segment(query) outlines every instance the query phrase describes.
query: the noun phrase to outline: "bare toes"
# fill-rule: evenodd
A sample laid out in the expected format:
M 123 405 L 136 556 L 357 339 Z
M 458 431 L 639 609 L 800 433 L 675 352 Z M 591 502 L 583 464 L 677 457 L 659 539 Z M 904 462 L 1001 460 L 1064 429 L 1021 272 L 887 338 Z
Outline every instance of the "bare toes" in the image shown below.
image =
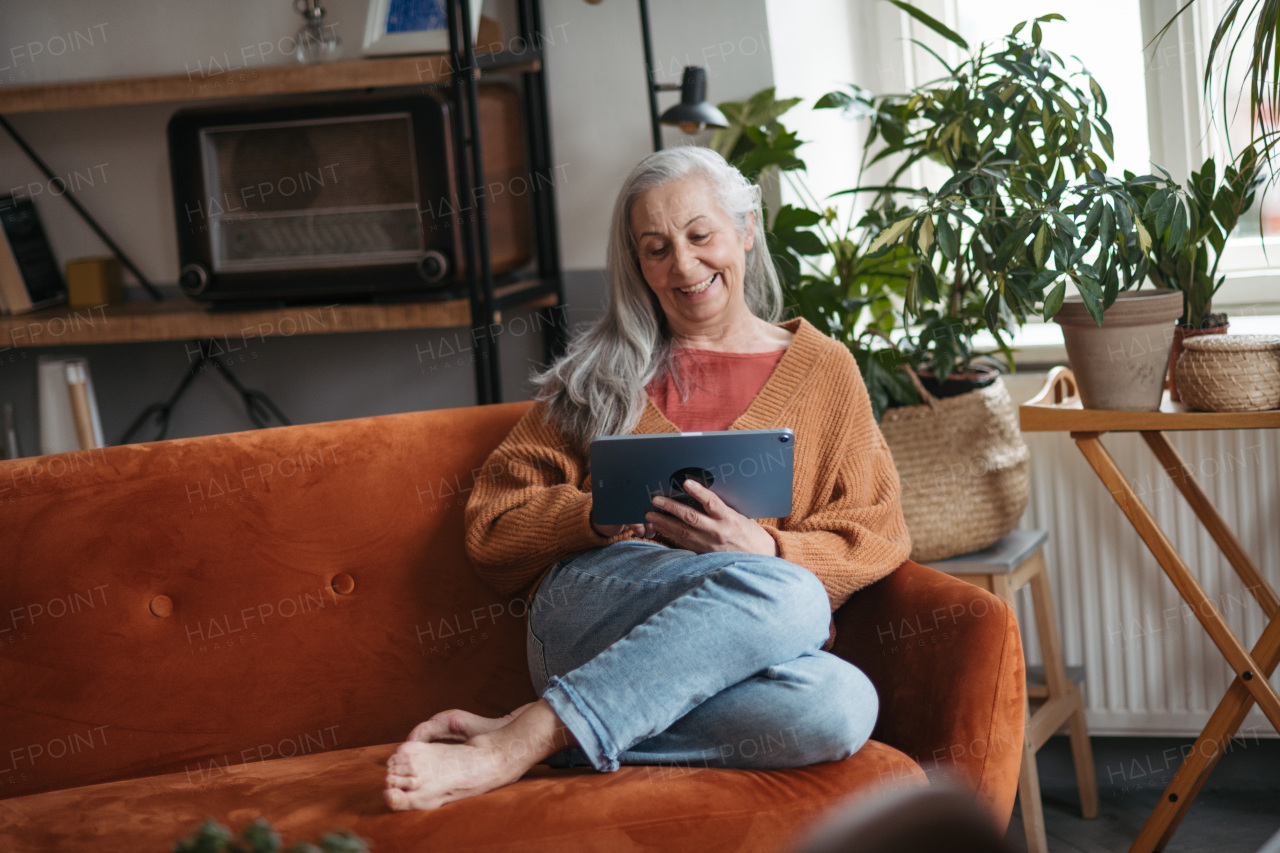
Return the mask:
M 414 775 L 406 775 L 387 773 L 385 787 L 388 788 L 394 788 L 407 791 L 416 790 L 423 784 L 423 780 L 420 776 Z

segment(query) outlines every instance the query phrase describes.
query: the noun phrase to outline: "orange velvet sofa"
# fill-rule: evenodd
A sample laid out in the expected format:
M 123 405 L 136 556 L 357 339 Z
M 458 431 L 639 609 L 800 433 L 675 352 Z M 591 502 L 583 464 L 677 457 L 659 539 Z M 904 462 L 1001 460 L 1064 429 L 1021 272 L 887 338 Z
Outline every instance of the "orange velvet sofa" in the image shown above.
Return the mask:
M 792 770 L 760 772 L 689 767 L 627 767 L 613 774 L 539 767 L 513 786 L 432 812 L 390 813 L 381 798 L 385 759 L 415 724 L 448 707 L 499 715 L 533 698 L 525 661 L 524 602 L 497 596 L 478 581 L 463 552 L 462 508 L 490 453 L 528 405 L 507 404 L 298 426 L 0 462 L 0 851 L 165 850 L 209 815 L 237 830 L 261 815 L 290 842 L 343 827 L 375 842 L 377 851 L 786 850 L 815 816 L 848 798 L 946 776 L 963 787 L 1003 826 L 1012 812 L 1022 751 L 1024 673 L 1019 633 L 1011 610 L 990 594 L 911 562 L 855 596 L 836 615 L 838 653 L 862 667 L 880 689 L 881 711 L 873 741 L 847 761 Z M 768 739 L 733 749 L 768 750 Z

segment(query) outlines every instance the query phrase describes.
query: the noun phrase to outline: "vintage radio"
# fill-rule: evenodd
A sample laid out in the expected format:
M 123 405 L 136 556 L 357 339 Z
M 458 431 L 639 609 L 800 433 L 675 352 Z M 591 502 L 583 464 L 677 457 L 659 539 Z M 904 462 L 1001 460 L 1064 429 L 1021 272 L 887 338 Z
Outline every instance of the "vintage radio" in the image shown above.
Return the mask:
M 430 91 L 409 96 L 313 99 L 177 112 L 168 125 L 168 138 L 183 292 L 196 299 L 214 302 L 299 301 L 393 295 L 451 298 L 467 294 L 461 225 L 476 214 L 475 192 L 463 198 L 457 190 L 450 103 L 442 93 Z M 530 188 L 534 185 L 526 171 L 518 92 L 505 85 L 479 86 L 478 109 L 484 168 L 491 265 L 496 275 L 528 263 L 532 253 Z

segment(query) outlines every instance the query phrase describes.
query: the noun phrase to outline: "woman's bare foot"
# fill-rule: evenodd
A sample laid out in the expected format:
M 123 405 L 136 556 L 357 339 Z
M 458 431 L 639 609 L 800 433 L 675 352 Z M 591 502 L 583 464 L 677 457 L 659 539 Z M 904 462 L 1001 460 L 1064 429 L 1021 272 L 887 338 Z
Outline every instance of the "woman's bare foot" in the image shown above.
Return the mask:
M 457 711 L 441 714 L 415 728 L 414 733 L 437 737 L 433 740 L 412 739 L 400 745 L 389 760 L 384 797 L 392 810 L 431 809 L 504 786 L 517 780 L 531 767 L 555 752 L 574 744 L 574 739 L 547 703 L 540 700 L 498 720 Z
M 503 727 L 521 714 L 534 703 L 529 703 L 500 718 L 488 718 L 466 711 L 455 709 L 438 713 L 413 729 L 406 740 L 410 742 L 430 743 L 435 742 L 462 743 L 477 735 L 487 733 Z

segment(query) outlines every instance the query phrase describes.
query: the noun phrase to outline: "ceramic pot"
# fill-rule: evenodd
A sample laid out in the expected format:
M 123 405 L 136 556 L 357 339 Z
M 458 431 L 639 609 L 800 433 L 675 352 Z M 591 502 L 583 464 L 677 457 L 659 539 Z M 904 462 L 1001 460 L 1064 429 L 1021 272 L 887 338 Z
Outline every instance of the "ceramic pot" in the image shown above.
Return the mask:
M 1160 408 L 1175 324 L 1182 313 L 1182 293 L 1174 288 L 1121 292 L 1112 306 L 1106 310 L 1101 327 L 1090 317 L 1079 295 L 1069 296 L 1053 319 L 1062 326 L 1069 362 L 1076 379 L 1082 403 L 1087 408 L 1111 410 L 1154 411 Z
M 1177 383 L 1177 367 L 1179 358 L 1184 350 L 1183 342 L 1185 338 L 1213 334 L 1226 334 L 1229 327 L 1229 320 L 1221 325 L 1207 328 L 1194 329 L 1181 326 L 1175 326 L 1169 358 L 1166 386 L 1169 390 L 1171 400 L 1180 402 L 1181 398 Z

